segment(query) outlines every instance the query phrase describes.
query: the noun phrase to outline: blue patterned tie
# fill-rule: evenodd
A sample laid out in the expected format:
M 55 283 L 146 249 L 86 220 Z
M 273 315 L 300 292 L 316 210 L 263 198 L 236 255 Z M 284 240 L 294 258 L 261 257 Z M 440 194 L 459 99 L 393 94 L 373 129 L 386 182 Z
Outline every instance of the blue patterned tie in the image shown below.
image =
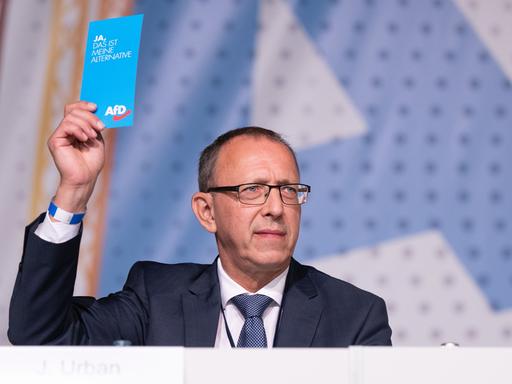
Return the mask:
M 244 317 L 245 321 L 238 340 L 237 347 L 262 348 L 267 347 L 267 341 L 263 321 L 261 316 L 265 310 L 273 300 L 267 296 L 259 294 L 252 295 L 246 294 L 241 294 L 230 299 L 233 303 L 240 311 Z

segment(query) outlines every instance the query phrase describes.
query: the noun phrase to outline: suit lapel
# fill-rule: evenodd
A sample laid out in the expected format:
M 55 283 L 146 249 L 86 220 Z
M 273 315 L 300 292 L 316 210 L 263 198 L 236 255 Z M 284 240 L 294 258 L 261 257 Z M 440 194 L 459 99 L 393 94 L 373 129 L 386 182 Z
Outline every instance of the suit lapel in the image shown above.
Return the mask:
M 310 347 L 312 343 L 322 312 L 322 304 L 317 292 L 316 288 L 307 273 L 307 269 L 293 259 L 292 259 L 283 297 L 281 316 L 275 338 L 274 347 Z
M 220 291 L 217 272 L 217 264 L 215 260 L 198 278 L 190 287 L 187 293 L 183 295 L 183 311 L 184 315 L 185 339 L 184 344 L 188 347 L 213 347 L 215 343 L 221 305 L 220 302 Z

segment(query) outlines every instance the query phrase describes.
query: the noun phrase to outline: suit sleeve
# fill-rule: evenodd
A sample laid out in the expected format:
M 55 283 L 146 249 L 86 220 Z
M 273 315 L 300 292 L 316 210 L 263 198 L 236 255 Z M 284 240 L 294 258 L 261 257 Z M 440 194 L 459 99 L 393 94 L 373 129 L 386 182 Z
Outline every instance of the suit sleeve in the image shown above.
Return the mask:
M 145 326 L 147 322 L 147 303 L 143 268 L 136 264 L 131 270 L 127 281 L 122 291 L 98 300 L 92 297 L 72 297 L 76 276 L 81 234 L 62 244 L 48 243 L 33 233 L 45 215 L 41 216 L 26 228 L 22 258 L 19 268 L 10 304 L 8 337 L 13 344 L 28 345 L 112 345 L 114 340 L 122 339 L 129 340 L 134 344 L 143 344 Z
M 374 299 L 371 303 L 366 317 L 357 336 L 355 345 L 378 346 L 392 346 L 391 337 L 392 331 L 389 325 L 388 317 L 385 302 L 380 297 L 374 296 Z

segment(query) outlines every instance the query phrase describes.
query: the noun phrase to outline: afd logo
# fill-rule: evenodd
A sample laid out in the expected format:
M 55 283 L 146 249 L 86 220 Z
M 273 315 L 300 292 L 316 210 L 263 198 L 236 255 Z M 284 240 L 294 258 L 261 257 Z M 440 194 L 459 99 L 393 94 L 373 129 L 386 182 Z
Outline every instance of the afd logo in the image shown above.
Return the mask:
M 128 110 L 125 105 L 116 105 L 112 106 L 108 106 L 105 113 L 105 116 L 114 116 L 112 117 L 114 121 L 118 121 L 123 119 L 126 117 L 131 114 L 131 110 Z

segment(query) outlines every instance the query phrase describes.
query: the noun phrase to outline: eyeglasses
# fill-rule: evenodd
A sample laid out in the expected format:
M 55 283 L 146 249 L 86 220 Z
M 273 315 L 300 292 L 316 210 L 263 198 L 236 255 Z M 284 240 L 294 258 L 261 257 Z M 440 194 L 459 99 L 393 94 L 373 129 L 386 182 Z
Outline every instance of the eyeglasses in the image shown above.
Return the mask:
M 282 202 L 287 205 L 299 205 L 304 204 L 307 200 L 308 194 L 311 190 L 311 186 L 304 184 L 290 184 L 272 185 L 257 183 L 248 183 L 235 186 L 230 186 L 212 187 L 207 189 L 207 192 L 226 192 L 228 191 L 237 192 L 238 199 L 241 203 L 249 205 L 263 205 L 267 200 L 272 188 L 278 188 Z

